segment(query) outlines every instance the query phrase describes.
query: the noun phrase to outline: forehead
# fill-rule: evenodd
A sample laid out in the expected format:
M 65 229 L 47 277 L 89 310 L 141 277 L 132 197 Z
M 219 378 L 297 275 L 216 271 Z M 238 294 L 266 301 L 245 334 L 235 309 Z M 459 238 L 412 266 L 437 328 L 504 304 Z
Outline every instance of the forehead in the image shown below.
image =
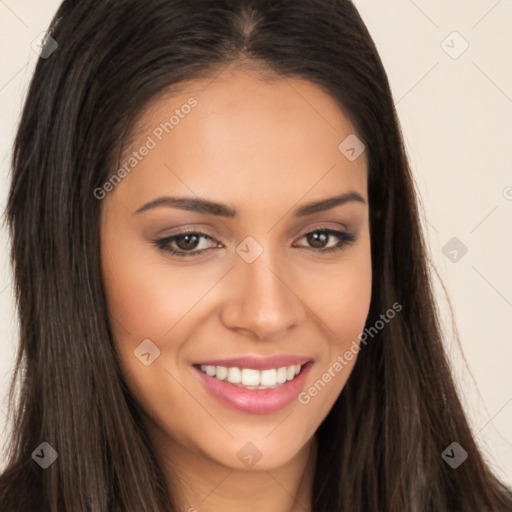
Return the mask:
M 285 78 L 265 79 L 255 71 L 231 70 L 217 76 L 183 83 L 151 104 L 140 116 L 129 145 L 120 161 L 129 171 L 112 195 L 122 195 L 126 200 L 142 202 L 159 194 L 180 191 L 208 197 L 214 190 L 219 199 L 250 203 L 252 198 L 283 201 L 283 194 L 293 196 L 296 201 L 307 193 L 310 200 L 332 191 L 358 190 L 364 197 L 366 193 L 366 153 L 351 162 L 339 149 L 340 143 L 354 132 L 349 119 L 335 100 L 318 86 L 304 80 Z M 223 197 L 224 192 L 232 197 Z

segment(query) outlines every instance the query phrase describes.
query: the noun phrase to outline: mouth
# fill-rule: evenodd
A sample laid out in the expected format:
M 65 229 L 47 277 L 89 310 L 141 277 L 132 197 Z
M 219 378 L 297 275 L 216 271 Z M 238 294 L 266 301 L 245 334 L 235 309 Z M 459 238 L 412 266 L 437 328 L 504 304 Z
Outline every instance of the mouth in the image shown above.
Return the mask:
M 228 382 L 238 387 L 242 387 L 246 389 L 274 389 L 296 378 L 302 370 L 303 365 L 296 365 L 284 366 L 277 368 L 273 368 L 262 370 L 251 368 L 242 368 L 234 366 L 229 367 L 217 365 L 201 365 L 197 366 L 201 372 L 215 379 Z
M 207 391 L 221 403 L 233 409 L 254 414 L 270 413 L 282 409 L 293 402 L 304 388 L 308 374 L 314 362 L 310 358 L 294 359 L 287 358 L 286 362 L 292 362 L 297 364 L 282 364 L 283 358 L 280 358 L 279 364 L 272 367 L 275 363 L 270 360 L 252 359 L 252 365 L 248 359 L 244 357 L 244 363 L 239 366 L 235 366 L 232 360 L 217 361 L 225 364 L 209 364 L 197 363 L 192 365 L 202 384 L 206 387 Z

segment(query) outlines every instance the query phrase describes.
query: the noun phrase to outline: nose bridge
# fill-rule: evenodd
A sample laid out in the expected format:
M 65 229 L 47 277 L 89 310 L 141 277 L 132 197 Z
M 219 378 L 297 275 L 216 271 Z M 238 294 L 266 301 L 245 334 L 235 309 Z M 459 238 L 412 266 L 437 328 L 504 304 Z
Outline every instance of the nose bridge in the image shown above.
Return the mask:
M 299 323 L 303 316 L 303 307 L 300 300 L 296 297 L 288 283 L 289 275 L 284 264 L 280 264 L 278 251 L 272 251 L 258 243 L 253 239 L 239 245 L 231 278 L 232 291 L 229 302 L 225 306 L 222 313 L 223 321 L 227 328 L 249 331 L 260 339 L 269 339 L 277 337 L 285 331 Z

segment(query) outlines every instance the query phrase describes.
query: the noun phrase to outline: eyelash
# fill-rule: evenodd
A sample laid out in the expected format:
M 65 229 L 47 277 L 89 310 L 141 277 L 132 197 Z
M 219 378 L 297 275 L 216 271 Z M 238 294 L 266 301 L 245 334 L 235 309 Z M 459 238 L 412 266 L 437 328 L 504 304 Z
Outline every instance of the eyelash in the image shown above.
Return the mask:
M 155 240 L 154 245 L 160 250 L 175 256 L 189 258 L 195 257 L 212 248 L 198 250 L 186 251 L 180 250 L 178 251 L 171 248 L 170 244 L 180 237 L 187 235 L 199 235 L 199 236 L 213 241 L 214 239 L 205 233 L 200 231 L 191 231 L 182 232 L 166 237 Z M 318 228 L 302 235 L 299 239 L 315 233 L 321 233 L 338 238 L 339 242 L 335 246 L 325 249 L 319 249 L 311 248 L 313 251 L 323 253 L 330 253 L 342 250 L 346 247 L 350 245 L 356 240 L 356 236 L 352 233 L 335 230 L 331 228 Z

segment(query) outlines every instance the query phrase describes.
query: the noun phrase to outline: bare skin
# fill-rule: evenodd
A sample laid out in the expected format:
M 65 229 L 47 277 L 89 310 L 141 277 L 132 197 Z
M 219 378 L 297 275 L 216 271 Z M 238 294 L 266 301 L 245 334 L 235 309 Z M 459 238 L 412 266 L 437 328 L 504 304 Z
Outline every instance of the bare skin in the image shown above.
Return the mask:
M 101 224 L 103 275 L 113 333 L 128 386 L 145 411 L 145 426 L 181 510 L 253 512 L 255 505 L 270 512 L 310 512 L 316 450 L 315 432 L 343 389 L 357 357 L 347 360 L 341 371 L 332 372 L 336 359 L 347 351 L 364 328 L 371 297 L 371 263 L 366 152 L 351 162 L 337 147 L 354 129 L 334 99 L 313 83 L 295 79 L 264 81 L 256 71 L 231 67 L 213 79 L 190 81 L 155 103 L 143 114 L 127 154 L 137 151 L 152 137 L 156 144 L 103 200 Z M 320 379 L 326 384 L 307 401 L 294 400 L 279 411 L 262 414 L 246 413 L 223 404 L 209 392 L 192 366 L 193 362 L 249 355 L 263 357 L 279 354 L 306 356 L 314 360 L 304 388 L 306 392 Z M 135 214 L 143 205 L 162 196 L 183 196 L 226 204 L 238 213 L 234 218 L 160 205 Z M 205 251 L 195 256 L 175 256 L 155 245 L 155 240 L 182 232 L 189 228 L 208 234 L 194 246 L 175 239 L 171 249 L 183 252 Z M 353 200 L 297 218 L 293 213 L 303 205 L 350 192 L 358 193 L 362 200 Z M 193 96 L 198 105 L 182 110 L 178 123 L 158 140 L 154 130 Z M 133 353 L 146 338 L 160 350 L 159 356 L 147 367 Z M 264 250 L 250 264 L 235 250 L 249 236 Z M 322 232 L 326 228 L 354 234 L 355 240 L 337 250 L 325 252 L 344 240 Z M 251 468 L 238 455 L 251 442 L 262 456 Z M 331 378 L 323 376 L 331 368 Z

